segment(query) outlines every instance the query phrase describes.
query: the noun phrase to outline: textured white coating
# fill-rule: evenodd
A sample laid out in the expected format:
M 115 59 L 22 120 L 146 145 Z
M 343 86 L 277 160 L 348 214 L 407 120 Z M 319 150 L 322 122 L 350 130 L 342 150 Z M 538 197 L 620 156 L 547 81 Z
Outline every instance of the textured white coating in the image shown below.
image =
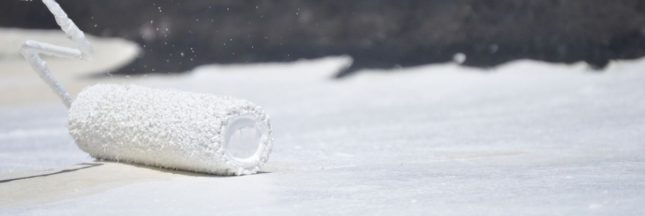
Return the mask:
M 256 173 L 267 160 L 271 149 L 271 129 L 268 117 L 261 108 L 247 101 L 228 97 L 220 97 L 208 94 L 192 93 L 173 90 L 154 89 L 145 87 L 130 85 L 98 84 L 84 89 L 72 104 L 69 111 L 68 127 L 70 133 L 80 148 L 96 158 L 176 169 L 223 175 L 243 175 Z M 250 139 L 258 142 L 255 153 L 245 158 L 236 157 L 228 148 L 235 148 L 227 143 L 235 133 L 230 130 L 252 129 L 258 133 L 258 139 Z

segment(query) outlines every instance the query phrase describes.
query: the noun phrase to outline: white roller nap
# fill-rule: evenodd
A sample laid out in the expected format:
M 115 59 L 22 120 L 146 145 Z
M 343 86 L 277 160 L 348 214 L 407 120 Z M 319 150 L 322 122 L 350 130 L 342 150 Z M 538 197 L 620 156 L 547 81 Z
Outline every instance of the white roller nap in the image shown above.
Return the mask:
M 68 129 L 80 148 L 97 158 L 143 164 L 178 169 L 218 174 L 232 174 L 239 175 L 256 173 L 267 160 L 271 148 L 270 127 L 267 115 L 257 106 L 247 101 L 228 97 L 218 97 L 213 95 L 182 92 L 173 90 L 153 89 L 147 87 L 98 84 L 82 91 L 73 103 L 69 111 Z

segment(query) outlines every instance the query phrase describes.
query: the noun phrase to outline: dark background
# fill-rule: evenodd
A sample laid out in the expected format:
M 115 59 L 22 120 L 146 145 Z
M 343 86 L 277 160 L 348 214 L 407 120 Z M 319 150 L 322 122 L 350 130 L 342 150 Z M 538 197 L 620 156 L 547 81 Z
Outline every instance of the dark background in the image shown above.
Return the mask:
M 118 74 L 133 74 L 155 72 L 182 72 L 201 64 L 289 61 L 333 55 L 350 55 L 354 60 L 353 65 L 339 72 L 340 77 L 364 68 L 390 68 L 451 61 L 456 52 L 467 55 L 465 66 L 490 67 L 515 59 L 525 58 L 556 62 L 568 62 L 585 61 L 598 68 L 603 68 L 611 59 L 633 59 L 645 55 L 645 1 L 641 0 L 392 0 L 165 0 L 158 1 L 130 0 L 58 0 L 61 5 L 82 30 L 94 35 L 125 38 L 137 42 L 143 49 L 142 55 L 132 63 L 114 72 Z M 57 28 L 51 15 L 40 1 L 2 0 L 0 4 L 0 27 Z

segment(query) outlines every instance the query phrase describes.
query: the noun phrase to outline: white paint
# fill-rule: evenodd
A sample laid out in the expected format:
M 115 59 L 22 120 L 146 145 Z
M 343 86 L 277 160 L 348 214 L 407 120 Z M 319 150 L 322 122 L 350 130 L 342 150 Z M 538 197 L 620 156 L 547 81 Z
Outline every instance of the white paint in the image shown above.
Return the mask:
M 231 178 L 185 175 L 152 169 L 115 166 L 107 172 L 102 169 L 87 169 L 31 181 L 15 182 L 10 188 L 35 188 L 78 189 L 84 192 L 82 196 L 68 196 L 27 206 L 11 206 L 1 211 L 9 215 L 159 215 L 180 214 L 203 215 L 221 214 L 232 215 L 585 215 L 644 215 L 645 191 L 645 132 L 645 72 L 645 60 L 612 63 L 604 72 L 589 72 L 585 64 L 565 65 L 526 61 L 513 62 L 483 73 L 476 69 L 449 64 L 400 69 L 392 73 L 364 72 L 340 81 L 328 79 L 347 59 L 328 59 L 283 63 L 200 67 L 198 72 L 169 76 L 153 75 L 133 81 L 140 85 L 179 89 L 248 98 L 263 105 L 266 112 L 271 114 L 272 134 L 276 141 L 270 160 L 262 169 L 268 173 Z M 46 167 L 92 161 L 83 152 L 73 149 L 58 150 L 54 147 L 73 141 L 70 137 L 55 139 L 40 139 L 41 145 L 28 146 L 35 138 L 24 137 L 10 142 L 0 142 L 1 169 L 28 170 L 21 163 Z M 44 115 L 57 120 L 67 115 L 63 110 L 52 111 L 51 106 L 34 106 L 29 109 L 18 107 L 7 108 L 22 114 L 29 124 L 19 125 L 26 129 L 44 127 L 36 120 Z M 80 182 L 104 185 L 116 176 L 128 185 L 107 188 L 97 192 L 71 184 L 57 186 L 56 182 Z M 1 128 L 11 128 L 18 123 L 5 116 L 7 112 L 0 112 Z M 142 183 L 135 176 L 142 175 L 151 180 Z

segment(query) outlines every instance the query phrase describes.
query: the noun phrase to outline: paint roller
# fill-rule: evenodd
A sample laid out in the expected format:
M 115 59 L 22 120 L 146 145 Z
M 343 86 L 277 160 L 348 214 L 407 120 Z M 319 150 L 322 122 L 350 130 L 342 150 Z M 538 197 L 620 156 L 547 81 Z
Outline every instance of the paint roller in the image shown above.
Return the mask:
M 200 172 L 221 175 L 243 175 L 257 173 L 268 160 L 272 143 L 269 117 L 260 107 L 248 101 L 234 98 L 164 89 L 156 89 L 133 85 L 99 84 L 83 89 L 74 100 L 67 92 L 52 76 L 40 54 L 86 59 L 91 55 L 91 47 L 83 33 L 67 16 L 60 6 L 53 0 L 43 0 L 61 28 L 80 49 L 75 49 L 34 41 L 26 41 L 20 51 L 33 68 L 61 99 L 68 108 L 68 128 L 71 135 L 81 149 L 98 159 L 118 161 L 181 170 Z

